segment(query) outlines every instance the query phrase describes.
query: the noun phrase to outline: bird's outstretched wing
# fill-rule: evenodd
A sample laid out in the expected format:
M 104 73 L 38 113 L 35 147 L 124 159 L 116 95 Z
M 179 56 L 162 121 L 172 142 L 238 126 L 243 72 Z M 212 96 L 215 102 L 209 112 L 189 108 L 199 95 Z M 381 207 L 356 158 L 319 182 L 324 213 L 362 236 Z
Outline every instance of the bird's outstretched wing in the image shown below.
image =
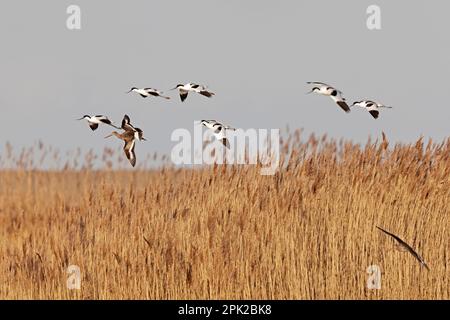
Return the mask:
M 373 118 L 378 119 L 379 115 L 379 111 L 377 110 L 370 110 L 368 111 L 372 116 Z
M 112 124 L 110 120 L 107 118 L 102 118 L 98 120 L 101 122 L 109 125 L 111 125 Z
M 340 107 L 347 113 L 351 112 L 350 111 L 350 108 L 341 94 L 339 94 L 335 96 L 331 96 L 331 97 L 336 104 Z
M 430 270 L 429 268 L 422 257 L 409 245 L 407 243 L 397 236 L 385 230 L 380 227 L 376 226 L 381 231 L 395 239 L 398 243 L 413 255 L 420 263 L 423 266 L 428 270 Z
M 373 116 L 373 118 L 377 119 L 379 116 L 379 111 L 376 103 L 374 102 L 368 101 L 366 105 L 367 107 L 368 112 Z
M 186 99 L 188 95 L 188 91 L 180 90 L 180 93 L 179 91 L 181 101 L 184 102 Z
M 95 131 L 98 127 L 98 124 L 97 123 L 93 123 L 89 122 L 89 127 L 93 130 L 91 131 Z
M 133 167 L 135 166 L 136 162 L 136 158 L 134 149 L 135 147 L 135 140 L 133 139 L 134 140 L 125 141 L 124 150 L 125 154 Z
M 104 118 L 106 119 L 100 119 L 101 122 L 109 125 L 117 129 L 121 129 L 122 128 L 118 127 L 111 122 L 108 118 Z
M 123 130 L 130 131 L 136 131 L 134 127 L 134 126 L 131 125 L 129 116 L 128 115 L 124 115 L 124 117 L 122 121 L 121 127 Z
M 157 90 L 153 88 L 144 88 L 145 91 L 149 94 L 153 96 L 160 96 L 160 92 Z
M 164 93 L 160 91 L 155 89 L 150 88 L 146 88 L 147 93 L 151 95 L 156 97 L 160 97 L 168 100 L 171 98 L 167 96 L 165 96 L 162 94 Z
M 199 93 L 202 95 L 207 97 L 210 98 L 215 94 L 206 90 L 201 90 Z
M 312 81 L 308 81 L 307 84 L 318 85 L 318 86 L 322 86 L 331 87 L 327 84 L 322 82 Z
M 350 109 L 347 103 L 343 101 L 337 101 L 336 103 L 347 113 L 351 112 L 350 111 Z
M 122 121 L 122 127 L 123 127 L 128 124 L 130 123 L 130 119 L 128 115 L 125 114 Z
M 230 149 L 230 144 L 227 138 L 222 138 L 221 141 L 224 146 L 229 149 Z

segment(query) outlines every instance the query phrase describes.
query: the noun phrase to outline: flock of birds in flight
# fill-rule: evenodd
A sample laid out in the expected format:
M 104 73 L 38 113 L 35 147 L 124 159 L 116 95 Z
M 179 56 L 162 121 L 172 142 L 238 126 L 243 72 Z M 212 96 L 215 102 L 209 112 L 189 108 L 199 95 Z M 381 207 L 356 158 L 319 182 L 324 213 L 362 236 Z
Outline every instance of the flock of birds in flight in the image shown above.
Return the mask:
M 314 87 L 312 89 L 309 93 L 316 93 L 321 95 L 328 96 L 346 112 L 349 113 L 350 111 L 350 107 L 347 103 L 345 98 L 343 96 L 343 92 L 325 83 L 319 82 L 306 82 Z M 357 101 L 352 104 L 351 107 L 360 107 L 366 109 L 370 114 L 373 118 L 378 119 L 380 113 L 379 108 L 393 108 L 371 100 L 360 100 L 362 101 Z
M 124 115 L 121 126 L 119 127 L 112 123 L 112 122 L 107 116 L 101 115 L 89 116 L 91 115 L 84 115 L 83 117 L 76 120 L 86 120 L 93 131 L 97 129 L 100 124 L 106 124 L 123 131 L 122 133 L 114 131 L 109 135 L 104 138 L 115 136 L 125 142 L 123 150 L 133 168 L 136 164 L 135 144 L 136 140 L 141 141 L 147 141 L 143 136 L 143 130 L 132 125 L 129 115 Z M 192 83 L 188 83 L 186 84 L 179 84 L 174 88 L 172 90 L 178 89 L 181 101 L 184 102 L 190 92 L 194 92 L 209 98 L 215 95 L 204 86 Z M 228 126 L 225 126 L 214 120 L 202 120 L 201 123 L 208 128 L 213 130 L 215 137 L 223 143 L 228 148 L 230 147 L 229 142 L 225 136 L 225 130 L 234 129 Z M 163 92 L 153 88 L 142 88 L 132 87 L 127 93 L 135 92 L 144 98 L 153 97 L 160 97 L 168 100 L 170 97 L 164 95 Z
M 142 130 L 132 125 L 128 115 L 124 116 L 121 127 L 115 126 L 107 116 L 101 115 L 90 116 L 85 114 L 80 120 L 86 120 L 93 131 L 97 129 L 100 124 L 106 124 L 124 131 L 121 133 L 114 131 L 108 137 L 115 136 L 125 142 L 123 150 L 133 168 L 136 164 L 135 143 L 136 140 L 145 141 Z M 346 112 L 350 112 L 350 107 L 347 103 L 341 91 L 331 86 L 321 82 L 306 82 L 313 87 L 309 93 L 315 93 L 321 95 L 328 96 L 339 106 Z M 226 148 L 230 148 L 230 144 L 226 136 L 226 130 L 237 130 L 221 123 L 215 120 L 201 120 L 201 124 L 212 131 L 216 139 L 220 141 Z M 186 84 L 179 84 L 171 90 L 178 90 L 181 102 L 186 100 L 190 92 L 198 94 L 210 98 L 216 95 L 204 86 L 193 83 Z M 364 108 L 376 119 L 379 117 L 379 108 L 393 108 L 371 100 L 361 100 L 353 103 L 352 107 L 354 106 Z M 135 92 L 144 98 L 153 97 L 158 97 L 169 100 L 170 96 L 165 96 L 163 92 L 153 88 L 142 88 L 132 87 L 127 93 Z
M 77 120 L 87 120 L 90 128 L 95 131 L 100 124 L 105 124 L 124 131 L 121 133 L 114 131 L 104 138 L 115 136 L 125 142 L 123 149 L 126 156 L 133 167 L 136 163 L 135 144 L 136 140 L 141 141 L 146 141 L 143 135 L 143 130 L 132 125 L 129 115 L 124 115 L 120 128 L 112 123 L 106 116 L 102 115 L 91 116 L 86 115 Z M 313 88 L 308 93 L 314 93 L 330 97 L 334 102 L 346 112 L 350 112 L 350 107 L 359 107 L 366 109 L 374 119 L 378 119 L 381 108 L 393 108 L 371 100 L 356 101 L 349 107 L 341 91 L 331 86 L 321 82 L 307 82 Z M 237 130 L 221 123 L 215 120 L 201 120 L 201 124 L 212 131 L 216 139 L 220 141 L 226 148 L 230 148 L 230 144 L 226 136 L 226 130 Z M 178 89 L 181 102 L 184 102 L 188 96 L 189 92 L 196 93 L 209 98 L 213 97 L 214 93 L 210 91 L 204 86 L 192 83 L 179 84 L 171 90 Z M 397 244 L 397 248 L 403 251 L 408 251 L 423 266 L 428 270 L 430 270 L 421 256 L 409 245 L 397 236 L 377 226 L 377 228 L 394 239 Z M 171 98 L 164 95 L 161 91 L 151 88 L 142 88 L 132 87 L 127 93 L 135 92 L 144 98 L 153 97 L 159 97 L 167 100 Z

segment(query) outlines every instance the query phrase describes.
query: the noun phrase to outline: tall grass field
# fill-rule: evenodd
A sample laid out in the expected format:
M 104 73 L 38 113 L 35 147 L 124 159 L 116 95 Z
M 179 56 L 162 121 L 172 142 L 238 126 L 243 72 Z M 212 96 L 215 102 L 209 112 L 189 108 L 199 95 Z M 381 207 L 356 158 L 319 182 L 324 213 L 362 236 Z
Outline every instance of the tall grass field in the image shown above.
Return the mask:
M 78 155 L 80 162 L 59 163 L 59 169 L 40 168 L 39 158 L 41 154 L 58 163 L 58 155 L 44 145 L 17 154 L 9 147 L 1 148 L 0 192 L 0 299 L 450 299 L 450 140 L 437 143 L 420 139 L 412 144 L 390 144 L 386 137 L 362 145 L 312 136 L 303 141 L 297 131 L 283 141 L 280 169 L 273 176 L 262 176 L 258 165 L 220 165 L 180 168 L 168 164 L 156 169 L 112 169 L 109 158 L 115 158 L 115 151 L 106 150 L 104 155 Z M 411 254 L 397 250 L 394 240 L 378 230 L 377 225 L 396 234 L 413 247 L 424 259 L 431 270 L 424 268 Z M 69 288 L 68 282 L 71 278 L 69 266 L 79 267 L 80 289 Z M 370 288 L 370 265 L 379 270 L 380 288 Z M 92 157 L 104 162 L 100 169 L 89 166 Z

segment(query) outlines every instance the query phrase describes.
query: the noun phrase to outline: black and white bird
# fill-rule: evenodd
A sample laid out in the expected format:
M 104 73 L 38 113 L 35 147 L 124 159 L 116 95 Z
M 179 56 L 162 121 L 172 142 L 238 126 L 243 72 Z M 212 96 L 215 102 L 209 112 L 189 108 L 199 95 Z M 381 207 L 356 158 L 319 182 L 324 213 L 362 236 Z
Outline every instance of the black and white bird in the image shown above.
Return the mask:
M 163 92 L 153 88 L 139 88 L 133 87 L 126 93 L 134 92 L 138 93 L 141 97 L 146 98 L 151 96 L 164 98 L 165 99 L 170 99 L 170 97 L 166 96 L 163 95 Z
M 346 112 L 350 112 L 350 109 L 347 103 L 345 98 L 343 96 L 342 92 L 327 84 L 320 82 L 307 82 L 307 84 L 313 85 L 313 86 L 312 90 L 307 93 L 316 93 L 321 95 L 328 96 L 336 103 Z
M 232 130 L 232 131 L 236 130 L 236 129 L 218 122 L 219 121 L 213 120 L 201 120 L 201 124 L 212 131 L 216 139 L 220 141 L 225 147 L 229 149 L 230 148 L 230 144 L 227 138 L 226 137 L 226 131 L 228 130 Z
M 146 140 L 143 136 L 143 131 L 139 128 L 135 127 L 131 124 L 129 116 L 125 114 L 123 120 L 122 119 L 121 129 L 125 130 L 126 131 L 132 131 L 135 135 L 136 139 L 140 141 L 146 141 Z
M 99 124 L 105 124 L 109 125 L 118 129 L 120 129 L 120 128 L 114 125 L 106 116 L 102 115 L 98 115 L 94 116 L 85 115 L 81 118 L 76 120 L 87 120 L 88 123 L 90 128 L 94 131 L 98 128 Z
M 387 106 L 377 102 L 369 100 L 363 100 L 361 101 L 353 102 L 352 107 L 355 106 L 364 108 L 371 114 L 373 118 L 378 119 L 380 111 L 378 110 L 381 108 L 392 108 L 391 106 Z
M 178 89 L 181 101 L 183 102 L 185 101 L 187 97 L 189 92 L 195 92 L 200 94 L 206 97 L 210 98 L 215 95 L 214 94 L 214 93 L 210 91 L 204 86 L 192 83 L 189 83 L 185 84 L 179 84 L 174 88 L 172 90 Z
M 428 266 L 425 262 L 423 258 L 409 245 L 404 241 L 397 236 L 377 226 L 377 228 L 394 239 L 397 243 L 399 249 L 403 251 L 407 251 L 417 259 L 423 267 L 424 267 L 428 270 L 430 270 Z

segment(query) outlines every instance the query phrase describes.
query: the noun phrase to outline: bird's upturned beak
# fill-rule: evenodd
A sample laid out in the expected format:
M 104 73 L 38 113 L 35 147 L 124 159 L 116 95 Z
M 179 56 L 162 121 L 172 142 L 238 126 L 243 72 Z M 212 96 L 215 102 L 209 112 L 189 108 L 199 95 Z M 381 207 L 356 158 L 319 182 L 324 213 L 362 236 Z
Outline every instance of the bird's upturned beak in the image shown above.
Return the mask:
M 309 94 L 313 93 L 313 90 L 309 91 L 304 94 Z
M 132 90 L 128 90 L 130 91 L 124 92 L 127 94 L 131 92 L 132 92 Z
M 170 90 L 170 91 L 175 90 L 179 87 L 175 87 L 171 89 Z
M 83 120 L 85 118 L 83 117 L 81 118 L 75 120 Z
M 147 141 L 147 139 L 143 137 L 142 136 L 141 140 L 146 141 Z

